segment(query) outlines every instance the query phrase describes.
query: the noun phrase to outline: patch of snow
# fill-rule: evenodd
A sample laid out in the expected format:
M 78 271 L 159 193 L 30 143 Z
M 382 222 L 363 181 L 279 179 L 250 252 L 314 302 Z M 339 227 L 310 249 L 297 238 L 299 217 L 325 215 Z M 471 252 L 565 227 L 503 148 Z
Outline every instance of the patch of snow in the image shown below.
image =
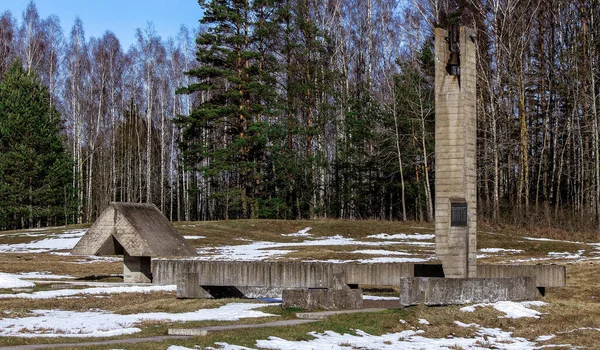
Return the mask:
M 481 252 L 486 253 L 522 253 L 523 251 L 524 250 L 514 249 L 494 248 L 483 248 L 478 250 Z
M 553 334 L 549 335 L 537 336 L 536 341 L 540 342 L 550 340 L 556 337 L 556 335 Z
M 221 350 L 253 350 L 252 348 L 248 348 L 243 346 L 233 345 L 228 344 L 223 342 L 215 342 L 215 345 L 220 346 L 218 349 Z M 216 349 L 211 347 L 207 347 L 206 350 L 216 350 Z
M 478 327 L 477 335 L 471 338 L 428 338 L 421 336 L 423 330 L 407 330 L 396 333 L 389 333 L 378 336 L 372 335 L 360 330 L 355 330 L 356 334 L 340 334 L 333 331 L 326 331 L 322 333 L 313 332 L 307 333 L 316 339 L 292 341 L 272 336 L 265 340 L 257 340 L 255 344 L 257 348 L 274 349 L 284 349 L 307 350 L 319 349 L 348 350 L 357 348 L 362 349 L 382 349 L 386 350 L 397 349 L 443 349 L 466 348 L 479 349 L 483 348 L 522 349 L 532 348 L 535 344 L 524 338 L 513 337 L 511 332 L 506 332 L 499 329 Z M 215 343 L 218 349 L 241 349 L 225 343 Z
M 193 258 L 199 260 L 225 260 L 248 261 L 253 261 L 280 257 L 289 253 L 295 252 L 295 250 L 281 249 L 282 248 L 287 248 L 311 246 L 345 246 L 349 245 L 370 246 L 375 246 L 401 244 L 405 244 L 409 242 L 374 242 L 358 241 L 352 238 L 347 238 L 340 235 L 325 237 L 299 242 L 279 242 L 257 241 L 248 244 L 205 248 L 201 248 L 196 251 L 203 256 Z M 420 259 L 418 260 L 392 260 L 395 262 L 420 262 L 426 260 Z M 363 262 L 374 262 L 370 259 Z M 435 243 L 428 243 L 433 245 Z
M 560 240 L 544 238 L 530 237 L 523 237 L 524 239 L 534 241 L 542 241 L 557 242 L 568 243 L 579 244 L 583 244 L 583 242 L 576 241 Z
M 30 293 L 0 294 L 0 299 L 18 298 L 31 299 L 48 299 L 64 297 L 70 297 L 82 295 L 100 295 L 120 293 L 146 293 L 162 291 L 167 291 L 169 292 L 177 290 L 175 285 L 167 285 L 165 286 L 136 286 L 102 287 L 79 289 L 69 289 L 55 290 L 41 291 Z
M 419 319 L 418 322 L 419 324 L 426 325 L 430 325 L 429 321 L 428 321 L 425 319 Z
M 49 272 L 29 272 L 25 273 L 23 272 L 17 274 L 18 278 L 31 279 L 74 279 L 75 277 L 68 275 L 56 275 Z
M 577 253 L 563 252 L 550 252 L 549 251 L 548 256 L 555 258 L 568 259 L 577 259 L 581 258 L 585 250 L 578 250 Z
M 35 285 L 33 282 L 27 281 L 22 280 L 14 274 L 2 273 L 0 271 L 0 288 L 4 288 L 8 289 L 13 288 L 23 288 L 34 287 Z
M 493 303 L 486 303 L 476 304 L 464 307 L 459 310 L 466 312 L 474 312 L 477 307 L 486 307 L 491 306 L 495 309 L 505 314 L 505 316 L 499 316 L 502 318 L 520 318 L 525 317 L 540 318 L 541 312 L 528 308 L 534 306 L 538 307 L 542 306 L 547 305 L 547 303 L 540 301 L 512 302 L 513 301 L 501 301 Z
M 367 259 L 349 260 L 348 262 L 371 263 L 393 263 L 416 262 L 426 262 L 434 258 L 432 255 L 431 257 L 427 258 L 406 258 L 384 257 L 378 257 Z
M 366 249 L 364 250 L 357 250 L 350 253 L 354 253 L 357 254 L 378 255 L 404 255 L 402 256 L 409 255 L 414 255 L 412 254 L 407 252 L 397 251 L 392 251 L 380 249 L 381 250 L 373 249 Z
M 307 227 L 303 229 L 298 231 L 298 232 L 286 234 L 282 234 L 282 236 L 291 237 L 309 237 L 313 235 L 308 233 L 312 228 L 313 227 Z
M 309 262 L 317 262 L 336 263 L 340 264 L 347 263 L 394 263 L 417 262 L 426 262 L 434 259 L 434 256 L 424 258 L 415 258 L 393 257 L 377 257 L 365 259 L 342 260 L 338 259 L 316 260 L 317 259 L 306 260 L 302 260 Z
M 237 303 L 231 303 L 215 309 L 201 309 L 193 312 L 177 313 L 170 313 L 160 312 L 123 315 L 101 310 L 92 310 L 85 312 L 54 310 L 33 310 L 31 316 L 16 318 L 8 318 L 0 319 L 0 336 L 30 337 L 106 337 L 137 333 L 141 331 L 139 325 L 145 321 L 176 322 L 203 321 L 207 320 L 234 321 L 243 318 L 250 318 L 274 316 L 254 309 L 264 307 L 264 304 Z
M 207 237 L 199 235 L 197 236 L 182 236 L 186 239 L 190 240 L 197 239 L 202 239 Z
M 379 296 L 367 295 L 363 295 L 363 300 L 399 300 L 399 297 L 385 296 Z
M 398 234 L 392 234 L 382 233 L 379 234 L 367 236 L 367 238 L 379 239 L 390 240 L 430 240 L 435 238 L 435 234 L 421 234 L 417 233 L 413 234 L 406 234 L 402 233 Z
M 28 243 L 8 244 L 0 244 L 0 253 L 40 253 L 58 250 L 71 250 L 79 240 L 85 233 L 88 229 L 78 229 L 76 230 L 71 230 L 58 234 L 44 235 L 44 237 L 50 237 Z

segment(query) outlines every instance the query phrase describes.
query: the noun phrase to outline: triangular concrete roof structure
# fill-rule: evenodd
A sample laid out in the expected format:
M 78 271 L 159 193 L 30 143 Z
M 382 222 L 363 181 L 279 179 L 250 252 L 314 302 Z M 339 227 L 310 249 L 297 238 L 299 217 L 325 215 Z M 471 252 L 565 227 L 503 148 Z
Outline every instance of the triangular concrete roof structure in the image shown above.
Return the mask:
M 120 255 L 126 253 L 131 256 L 137 257 L 180 256 L 192 256 L 196 255 L 195 249 L 180 235 L 172 224 L 160 211 L 154 204 L 120 203 L 115 203 L 110 204 L 70 252 L 75 255 Z

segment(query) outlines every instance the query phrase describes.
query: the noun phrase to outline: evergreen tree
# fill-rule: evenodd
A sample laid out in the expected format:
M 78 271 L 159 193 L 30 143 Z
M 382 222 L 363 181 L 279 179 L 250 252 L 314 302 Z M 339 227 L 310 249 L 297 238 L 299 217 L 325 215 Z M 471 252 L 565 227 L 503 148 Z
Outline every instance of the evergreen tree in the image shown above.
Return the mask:
M 183 128 L 183 151 L 188 166 L 201 169 L 206 177 L 216 179 L 215 186 L 221 189 L 213 192 L 222 204 L 225 219 L 231 212 L 240 217 L 256 217 L 258 213 L 258 197 L 261 192 L 260 166 L 266 142 L 264 115 L 269 113 L 266 105 L 272 98 L 273 80 L 266 69 L 270 60 L 266 57 L 267 33 L 266 24 L 269 2 L 260 2 L 257 15 L 250 2 L 246 0 L 212 0 L 200 2 L 205 15 L 200 22 L 208 26 L 208 30 L 200 34 L 196 40 L 198 49 L 196 57 L 200 67 L 185 73 L 197 79 L 197 83 L 179 89 L 178 93 L 201 94 L 200 103 L 189 116 L 181 116 L 177 121 Z
M 50 95 L 37 76 L 22 69 L 22 63 L 18 60 L 13 63 L 0 82 L 0 180 L 0 229 L 9 229 L 65 223 L 71 202 L 71 174 L 72 160 L 64 150 L 60 133 L 60 115 L 50 101 Z

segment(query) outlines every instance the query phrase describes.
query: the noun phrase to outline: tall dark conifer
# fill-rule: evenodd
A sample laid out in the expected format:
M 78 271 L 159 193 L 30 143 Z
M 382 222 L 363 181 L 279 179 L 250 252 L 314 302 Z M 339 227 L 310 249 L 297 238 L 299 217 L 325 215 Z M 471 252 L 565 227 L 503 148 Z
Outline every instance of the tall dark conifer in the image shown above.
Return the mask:
M 197 79 L 197 83 L 181 88 L 178 92 L 189 94 L 200 93 L 200 103 L 189 116 L 179 117 L 179 122 L 184 128 L 183 136 L 185 141 L 184 153 L 188 166 L 199 167 L 207 177 L 220 180 L 214 184 L 222 189 L 215 193 L 221 200 L 224 212 L 223 218 L 228 218 L 230 212 L 235 213 L 240 217 L 254 217 L 256 205 L 253 188 L 256 184 L 257 150 L 261 143 L 257 124 L 263 109 L 259 98 L 261 81 L 260 72 L 255 63 L 259 58 L 259 53 L 253 49 L 251 6 L 249 0 L 212 0 L 200 2 L 205 14 L 201 22 L 209 29 L 198 36 L 196 57 L 200 67 L 186 73 Z
M 50 95 L 34 73 L 23 70 L 21 62 L 17 60 L 5 74 L 0 84 L 0 159 L 0 222 L 0 228 L 7 229 L 49 225 L 65 222 L 71 201 L 71 173 L 72 161 L 69 155 L 65 152 L 59 131 L 60 123 L 60 115 L 50 101 Z

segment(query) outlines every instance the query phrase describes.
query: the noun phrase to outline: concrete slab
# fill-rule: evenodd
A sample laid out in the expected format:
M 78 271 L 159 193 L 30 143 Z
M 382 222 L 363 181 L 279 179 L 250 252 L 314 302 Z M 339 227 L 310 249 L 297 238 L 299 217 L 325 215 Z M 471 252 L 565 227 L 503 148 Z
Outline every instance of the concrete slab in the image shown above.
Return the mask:
M 286 320 L 256 324 L 243 324 L 235 325 L 217 326 L 194 328 L 189 329 L 182 328 L 168 329 L 168 334 L 171 335 L 198 336 L 205 336 L 212 332 L 232 330 L 261 328 L 270 327 L 281 327 L 292 326 L 315 322 L 318 320 L 308 319 L 293 319 L 291 320 Z
M 331 311 L 313 312 L 297 313 L 296 317 L 300 319 L 311 320 L 322 320 L 327 318 L 333 316 L 348 314 L 361 313 L 365 313 L 378 312 L 387 310 L 387 308 L 363 308 L 365 309 L 341 310 Z
M 536 287 L 561 287 L 566 286 L 566 266 L 560 265 L 496 265 L 480 264 L 477 269 L 478 273 L 478 278 L 499 278 L 522 277 L 524 276 L 533 278 Z
M 362 291 L 357 289 L 346 289 L 342 290 L 328 289 L 296 289 L 294 290 L 284 290 L 282 296 L 282 306 L 287 308 L 291 307 L 309 310 L 318 310 L 316 309 L 327 310 L 358 309 L 363 307 Z
M 539 293 L 531 277 L 517 277 L 515 278 L 471 278 L 467 279 L 453 278 L 406 278 L 401 285 L 400 298 L 399 304 L 405 306 L 421 304 L 430 305 L 457 305 L 473 303 L 490 303 L 500 301 L 518 301 L 538 299 Z

